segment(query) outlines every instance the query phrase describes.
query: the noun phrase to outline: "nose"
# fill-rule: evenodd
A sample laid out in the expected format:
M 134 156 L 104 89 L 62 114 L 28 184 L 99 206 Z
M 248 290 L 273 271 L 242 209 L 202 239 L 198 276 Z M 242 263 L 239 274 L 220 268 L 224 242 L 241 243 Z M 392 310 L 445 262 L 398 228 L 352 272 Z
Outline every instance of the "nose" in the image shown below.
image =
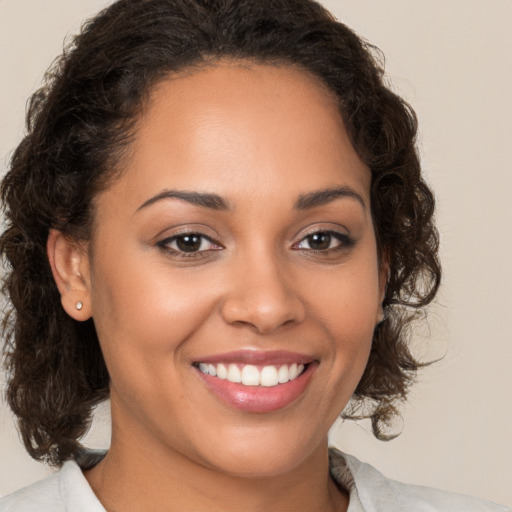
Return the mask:
M 255 258 L 231 268 L 230 288 L 223 301 L 221 308 L 221 313 L 224 321 L 232 325 L 249 326 L 261 334 L 269 334 L 286 325 L 299 324 L 305 319 L 305 306 L 292 285 L 292 280 L 285 266 L 279 265 L 269 259 Z

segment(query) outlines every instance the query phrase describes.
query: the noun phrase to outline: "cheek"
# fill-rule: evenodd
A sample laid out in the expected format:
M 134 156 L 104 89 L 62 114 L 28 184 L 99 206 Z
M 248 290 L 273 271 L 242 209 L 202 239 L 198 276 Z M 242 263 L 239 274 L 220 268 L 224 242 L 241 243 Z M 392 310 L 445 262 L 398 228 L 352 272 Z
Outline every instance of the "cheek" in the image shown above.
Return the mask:
M 94 269 L 92 293 L 93 317 L 103 353 L 113 381 L 118 377 L 126 381 L 126 374 L 131 378 L 136 374 L 144 374 L 150 380 L 159 374 L 159 368 L 166 372 L 169 379 L 169 370 L 163 367 L 184 356 L 181 346 L 204 322 L 211 312 L 214 301 L 211 288 L 204 288 L 204 279 L 197 275 L 177 276 L 160 265 L 141 265 L 136 258 L 112 258 L 112 265 L 107 258 L 103 257 L 100 264 Z
M 320 274 L 315 277 L 315 285 L 311 286 L 306 296 L 312 297 L 312 307 L 318 316 L 322 318 L 322 322 L 329 330 L 333 338 L 343 338 L 345 344 L 358 346 L 361 341 L 372 336 L 380 306 L 380 296 L 378 266 L 373 252 L 369 251 L 365 258 L 359 258 L 352 264 L 334 269 L 330 274 Z
M 368 257 L 360 260 L 360 264 L 347 266 L 346 271 L 342 268 L 336 269 L 329 278 L 317 281 L 316 291 L 311 290 L 310 295 L 315 300 L 314 309 L 318 325 L 322 327 L 330 344 L 331 357 L 328 359 L 329 373 L 338 383 L 333 389 L 334 395 L 331 399 L 338 403 L 348 399 L 351 394 L 351 388 L 355 388 L 366 366 L 372 343 L 374 331 L 380 306 L 380 294 L 378 276 L 378 270 L 373 251 L 368 251 Z M 337 395 L 342 388 L 348 391 L 343 397 Z

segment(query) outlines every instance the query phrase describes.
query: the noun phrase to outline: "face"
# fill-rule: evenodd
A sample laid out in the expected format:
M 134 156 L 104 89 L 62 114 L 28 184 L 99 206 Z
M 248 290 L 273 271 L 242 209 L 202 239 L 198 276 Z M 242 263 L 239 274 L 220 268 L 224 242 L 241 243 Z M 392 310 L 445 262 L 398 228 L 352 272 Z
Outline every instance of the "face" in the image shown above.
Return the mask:
M 333 97 L 305 72 L 293 68 L 226 62 L 167 80 L 157 86 L 140 121 L 120 178 L 96 198 L 95 228 L 83 269 L 89 293 L 85 301 L 92 314 L 111 379 L 114 443 L 134 439 L 149 450 L 174 454 L 229 474 L 276 475 L 297 465 L 325 444 L 328 429 L 349 400 L 365 368 L 382 299 L 383 279 L 378 260 L 370 207 L 370 174 L 351 146 Z

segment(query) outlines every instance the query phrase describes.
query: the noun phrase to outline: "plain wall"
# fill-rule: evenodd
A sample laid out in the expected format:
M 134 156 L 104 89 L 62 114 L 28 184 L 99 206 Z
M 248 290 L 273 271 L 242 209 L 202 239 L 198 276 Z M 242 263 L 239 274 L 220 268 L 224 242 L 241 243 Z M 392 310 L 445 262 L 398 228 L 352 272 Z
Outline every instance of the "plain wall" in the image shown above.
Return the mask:
M 396 440 L 385 444 L 374 439 L 366 422 L 336 425 L 331 432 L 331 441 L 342 449 L 376 465 L 384 474 L 404 481 L 445 488 L 512 505 L 512 324 L 510 320 L 512 309 L 511 165 L 512 127 L 512 0 L 326 0 L 322 2 L 340 19 L 383 50 L 394 88 L 414 105 L 420 121 L 419 146 L 427 179 L 436 192 L 445 278 L 437 304 L 432 308 L 428 328 L 422 327 L 413 339 L 418 351 L 429 359 L 444 355 L 443 360 L 423 371 L 403 411 L 403 434 Z M 0 0 L 0 173 L 4 174 L 10 153 L 22 136 L 25 101 L 38 85 L 45 69 L 61 50 L 64 36 L 77 30 L 82 20 L 110 2 L 95 0 Z M 10 413 L 0 405 L 0 496 L 48 474 L 49 470 L 30 460 L 21 446 Z M 104 407 L 88 439 L 89 446 L 107 446 L 109 437 L 108 412 Z

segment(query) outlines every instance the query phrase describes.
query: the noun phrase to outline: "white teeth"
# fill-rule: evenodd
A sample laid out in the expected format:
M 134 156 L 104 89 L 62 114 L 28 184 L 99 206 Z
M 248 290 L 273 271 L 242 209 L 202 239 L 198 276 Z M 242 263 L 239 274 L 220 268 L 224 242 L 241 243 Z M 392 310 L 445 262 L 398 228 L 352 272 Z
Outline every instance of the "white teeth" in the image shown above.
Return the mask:
M 272 387 L 295 379 L 304 372 L 305 365 L 301 364 L 281 365 L 278 367 L 271 365 L 264 366 L 260 369 L 253 365 L 239 365 L 232 363 L 227 365 L 222 363 L 216 365 L 203 363 L 199 363 L 199 370 L 203 373 L 225 380 L 235 383 L 241 383 L 247 386 L 257 386 Z
M 237 365 L 233 364 L 228 365 L 227 380 L 234 383 L 241 383 L 242 381 L 241 372 Z
M 228 372 L 226 366 L 222 364 L 218 364 L 216 369 L 217 371 L 217 377 L 221 379 L 227 379 Z
M 278 375 L 278 382 L 281 383 L 285 383 L 289 381 L 289 371 L 288 366 L 284 365 L 283 365 L 279 368 Z
M 267 387 L 276 386 L 279 382 L 278 376 L 278 372 L 275 366 L 265 366 L 261 371 L 260 380 L 260 384 Z
M 245 365 L 242 370 L 242 384 L 249 386 L 256 386 L 260 384 L 260 373 L 256 366 L 250 365 Z

